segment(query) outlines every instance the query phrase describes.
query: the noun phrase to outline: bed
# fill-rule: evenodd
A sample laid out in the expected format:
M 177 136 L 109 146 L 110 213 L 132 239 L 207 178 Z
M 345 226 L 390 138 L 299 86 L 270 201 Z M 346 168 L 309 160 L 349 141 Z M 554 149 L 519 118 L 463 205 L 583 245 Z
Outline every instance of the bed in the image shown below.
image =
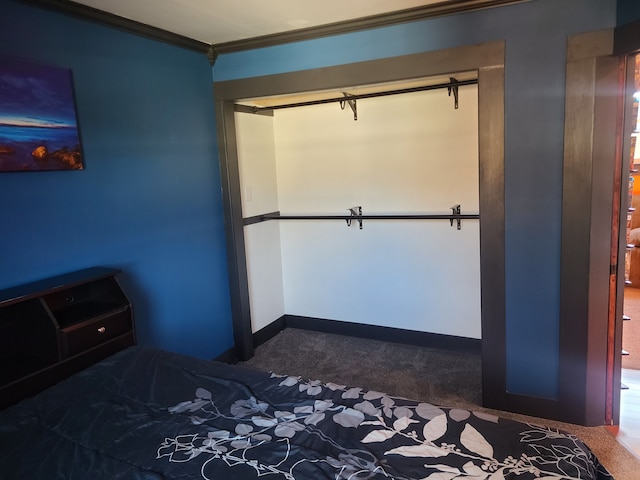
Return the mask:
M 516 422 L 483 413 L 441 407 L 348 386 L 250 370 L 240 366 L 211 362 L 135 345 L 113 355 L 50 388 L 0 412 L 0 479 L 93 479 L 287 479 L 382 479 L 477 480 L 582 479 L 603 480 L 612 478 L 591 451 L 578 438 L 550 429 Z

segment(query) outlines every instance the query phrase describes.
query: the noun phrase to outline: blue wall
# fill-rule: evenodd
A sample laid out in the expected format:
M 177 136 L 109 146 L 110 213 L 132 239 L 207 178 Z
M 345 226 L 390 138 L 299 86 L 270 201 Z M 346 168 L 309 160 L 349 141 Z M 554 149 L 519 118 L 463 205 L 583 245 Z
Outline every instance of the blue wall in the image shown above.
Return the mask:
M 640 2 L 637 0 L 617 0 L 617 24 L 622 25 L 636 20 L 640 20 Z
M 615 1 L 589 0 L 534 0 L 507 7 L 496 8 L 285 45 L 221 55 L 213 68 L 214 80 L 219 81 L 309 69 L 506 39 L 505 143 L 506 247 L 507 387 L 510 392 L 556 399 L 558 390 L 559 340 L 560 264 L 565 62 L 567 35 L 613 27 L 617 18 Z
M 124 272 L 120 279 L 134 306 L 139 342 L 210 359 L 233 346 L 226 260 L 224 229 L 210 69 L 206 55 L 152 41 L 103 26 L 7 0 L 0 0 L 0 54 L 73 69 L 78 116 L 85 161 L 85 171 L 0 173 L 0 288 L 95 265 L 121 267 Z

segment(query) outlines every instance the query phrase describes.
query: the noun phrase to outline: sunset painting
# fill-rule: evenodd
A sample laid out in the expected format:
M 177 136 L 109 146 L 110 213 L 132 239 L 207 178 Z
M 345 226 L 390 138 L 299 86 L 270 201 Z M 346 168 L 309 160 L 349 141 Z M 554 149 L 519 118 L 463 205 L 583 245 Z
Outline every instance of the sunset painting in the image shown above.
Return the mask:
M 70 69 L 35 64 L 22 61 L 0 59 L 0 172 L 51 170 L 79 170 L 84 168 L 75 108 L 71 73 Z

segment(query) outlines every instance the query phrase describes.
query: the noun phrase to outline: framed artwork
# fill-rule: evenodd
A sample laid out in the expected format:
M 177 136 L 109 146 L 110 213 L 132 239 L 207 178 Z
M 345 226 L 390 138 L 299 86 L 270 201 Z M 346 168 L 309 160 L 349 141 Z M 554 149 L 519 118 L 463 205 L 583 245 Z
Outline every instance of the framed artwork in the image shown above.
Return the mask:
M 38 64 L 20 60 L 0 58 L 0 172 L 56 170 L 82 170 L 84 166 L 74 98 L 72 77 L 70 69 Z

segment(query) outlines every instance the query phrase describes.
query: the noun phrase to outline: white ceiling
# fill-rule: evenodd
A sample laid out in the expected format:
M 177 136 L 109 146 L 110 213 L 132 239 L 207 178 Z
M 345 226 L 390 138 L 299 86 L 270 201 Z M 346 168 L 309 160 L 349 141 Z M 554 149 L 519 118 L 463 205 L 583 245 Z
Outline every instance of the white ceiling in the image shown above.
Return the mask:
M 434 4 L 455 3 L 460 0 L 261 0 L 73 0 L 77 2 L 110 13 L 210 44 L 216 44 L 322 25 Z

